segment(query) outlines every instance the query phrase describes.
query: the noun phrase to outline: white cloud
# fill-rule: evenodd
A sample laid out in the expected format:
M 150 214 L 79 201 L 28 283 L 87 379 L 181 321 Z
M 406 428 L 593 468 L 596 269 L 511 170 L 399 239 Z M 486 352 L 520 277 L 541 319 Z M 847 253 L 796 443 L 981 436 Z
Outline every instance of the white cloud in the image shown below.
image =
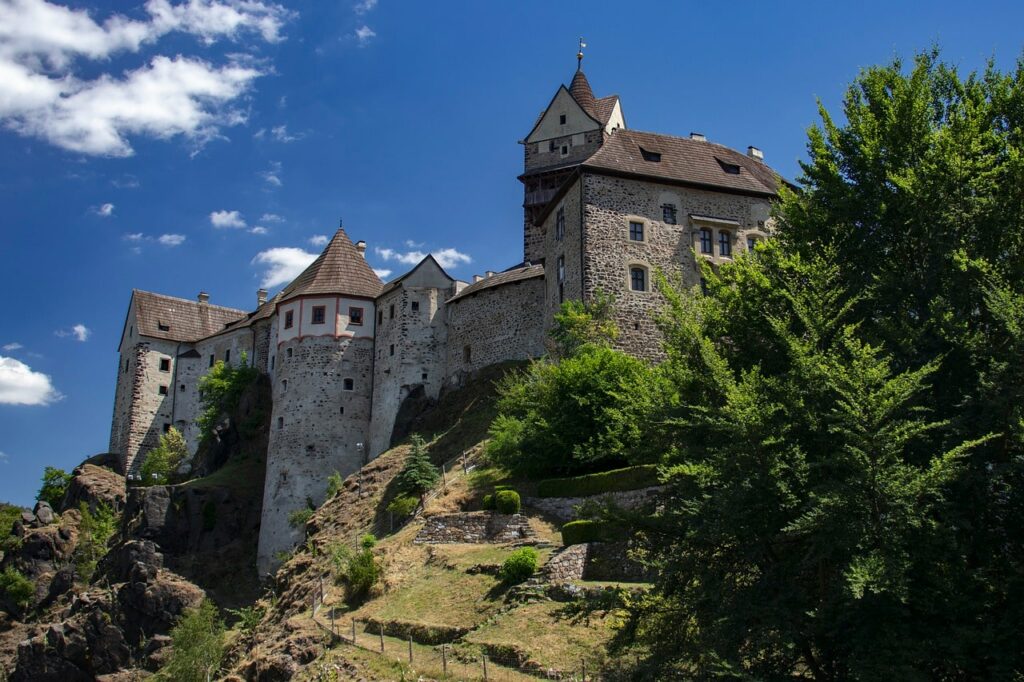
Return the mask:
M 2 349 L 9 352 L 19 350 L 23 348 L 23 345 L 17 342 L 13 342 L 2 346 Z
M 359 0 L 352 9 L 358 14 L 364 14 L 374 9 L 377 4 L 378 0 Z
M 275 161 L 271 161 L 269 169 L 258 174 L 264 179 L 264 181 L 273 186 L 278 187 L 282 186 L 283 182 L 280 178 L 282 171 L 282 163 Z
M 260 222 L 269 223 L 280 223 L 285 222 L 284 218 L 276 214 L 270 213 L 265 213 L 260 217 Z
M 271 128 L 271 135 L 277 142 L 288 143 L 302 139 L 304 135 L 300 133 L 294 134 L 289 133 L 286 125 L 282 125 Z
M 149 19 L 140 21 L 113 14 L 100 25 L 84 10 L 76 10 L 41 0 L 1 0 L 0 5 L 0 122 L 22 135 L 44 139 L 57 146 L 89 155 L 128 156 L 134 153 L 127 137 L 135 135 L 164 139 L 182 135 L 199 146 L 218 136 L 220 128 L 244 122 L 245 116 L 228 108 L 263 72 L 237 55 L 221 68 L 188 56 L 154 56 L 149 63 L 124 74 L 100 73 L 87 81 L 78 76 L 74 67 L 77 60 L 106 60 L 119 51 L 135 51 L 173 31 L 192 33 L 208 44 L 223 36 L 236 40 L 241 32 L 255 32 L 271 43 L 280 39 L 280 29 L 292 14 L 279 5 L 254 0 L 190 0 L 174 5 L 167 0 L 150 0 L 144 5 Z
M 49 375 L 34 371 L 27 365 L 14 358 L 0 356 L 0 404 L 25 405 L 45 405 L 60 399 L 61 395 L 53 386 Z
M 265 227 L 257 225 L 253 227 L 248 231 L 252 234 L 260 235 L 264 235 L 268 234 L 269 230 Z
M 261 286 L 268 288 L 287 283 L 294 279 L 316 258 L 318 254 L 310 253 L 299 248 L 289 247 L 276 247 L 260 252 L 253 260 L 253 265 L 264 266 L 264 270 Z
M 366 25 L 364 25 L 355 31 L 355 35 L 361 45 L 365 45 L 373 38 L 377 35 L 371 28 Z
M 382 269 L 374 268 L 373 270 L 380 279 L 385 280 L 392 274 L 392 270 L 388 269 Z
M 425 243 L 419 243 L 410 239 L 405 241 L 406 248 L 414 249 L 418 249 L 423 247 Z
M 162 246 L 175 247 L 181 245 L 186 240 L 186 236 L 181 234 L 164 234 L 157 238 L 157 240 Z
M 9 456 L 5 453 L 2 451 L 0 451 L 0 463 L 7 464 L 9 461 Z
M 136 242 L 140 242 L 145 238 L 143 233 L 128 233 L 122 236 L 127 241 Z
M 407 265 L 416 265 L 428 254 L 418 250 L 401 252 L 388 248 L 375 247 L 375 252 L 381 258 L 387 261 L 394 261 Z M 444 269 L 457 267 L 458 265 L 471 263 L 472 259 L 469 255 L 464 254 L 453 248 L 445 248 L 431 251 L 431 254 Z
M 91 331 L 83 324 L 80 323 L 73 326 L 69 329 L 61 329 L 54 332 L 55 335 L 61 338 L 72 336 L 74 336 L 77 341 L 82 342 L 86 341 L 91 334 Z
M 209 216 L 210 221 L 213 226 L 218 229 L 225 228 L 245 228 L 247 225 L 238 210 L 220 210 L 211 212 Z
M 113 214 L 115 206 L 111 203 L 105 203 L 93 209 L 94 213 L 102 217 L 109 217 Z
M 140 182 L 136 176 L 130 174 L 126 174 L 119 178 L 112 179 L 111 184 L 115 187 L 121 189 L 132 189 L 140 187 Z
M 308 240 L 311 245 L 315 247 L 323 247 L 329 242 L 329 238 L 325 235 L 315 235 Z

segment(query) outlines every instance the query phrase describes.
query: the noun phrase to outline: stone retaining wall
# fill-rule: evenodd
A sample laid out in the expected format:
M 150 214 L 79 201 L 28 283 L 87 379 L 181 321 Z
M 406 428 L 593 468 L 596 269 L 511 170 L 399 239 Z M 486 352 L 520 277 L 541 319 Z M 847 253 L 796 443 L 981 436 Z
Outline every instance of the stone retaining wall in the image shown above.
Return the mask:
M 642 566 L 628 557 L 628 542 L 573 544 L 552 557 L 543 568 L 543 575 L 550 583 L 560 583 L 587 580 L 641 582 L 649 579 Z
M 526 517 L 519 514 L 507 515 L 490 512 L 467 512 L 426 517 L 424 526 L 415 537 L 415 543 L 443 544 L 464 543 L 504 543 L 536 539 L 536 535 L 530 527 Z
M 576 508 L 585 503 L 612 504 L 621 508 L 631 510 L 639 509 L 649 503 L 653 504 L 658 493 L 662 490 L 664 486 L 655 486 L 635 490 L 620 491 L 585 497 L 572 497 L 544 498 L 528 497 L 523 499 L 523 504 L 552 517 L 564 523 L 578 518 Z

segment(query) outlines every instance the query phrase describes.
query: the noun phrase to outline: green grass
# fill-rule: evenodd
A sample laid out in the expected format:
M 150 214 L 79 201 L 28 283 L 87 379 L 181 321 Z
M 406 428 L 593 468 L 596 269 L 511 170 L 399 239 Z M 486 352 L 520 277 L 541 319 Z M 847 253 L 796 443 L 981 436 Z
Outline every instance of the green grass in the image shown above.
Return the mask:
M 613 492 L 633 490 L 659 485 L 658 465 L 640 465 L 630 467 L 574 477 L 541 480 L 537 486 L 537 496 L 542 497 L 581 497 Z
M 479 564 L 489 564 L 500 565 L 513 552 L 515 548 L 499 545 L 478 545 L 455 544 L 451 545 L 438 545 L 431 547 L 435 557 L 441 560 L 454 571 L 462 571 Z M 539 558 L 539 565 L 543 566 L 552 552 L 551 548 L 538 550 Z
M 381 620 L 395 620 L 453 627 L 474 627 L 484 621 L 501 606 L 501 600 L 493 593 L 499 582 L 491 575 L 470 575 L 462 572 L 429 565 L 423 566 L 414 579 L 403 586 L 372 601 L 356 612 L 356 618 L 372 617 Z
M 263 458 L 257 455 L 234 455 L 224 466 L 206 477 L 193 479 L 186 482 L 182 486 L 198 489 L 217 487 L 225 487 L 239 493 L 253 493 L 262 494 L 264 481 L 265 469 Z

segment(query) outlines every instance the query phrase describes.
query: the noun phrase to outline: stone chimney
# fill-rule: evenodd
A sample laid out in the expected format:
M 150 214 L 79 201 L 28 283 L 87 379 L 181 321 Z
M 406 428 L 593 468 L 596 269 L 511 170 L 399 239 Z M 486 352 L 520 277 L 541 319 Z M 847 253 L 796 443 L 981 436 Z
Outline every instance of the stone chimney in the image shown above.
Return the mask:
M 762 150 L 756 147 L 752 146 L 748 146 L 747 152 L 749 157 L 754 158 L 760 160 L 764 160 L 764 154 Z
M 707 141 L 706 137 L 703 133 L 695 132 L 690 132 L 690 139 L 696 141 L 703 142 Z
M 257 307 L 261 306 L 266 303 L 268 297 L 268 293 L 266 289 L 260 288 L 257 292 Z
M 207 304 L 210 298 L 208 293 L 204 291 L 200 291 L 197 297 L 198 302 L 202 304 Z
M 473 278 L 473 283 L 475 283 L 483 280 L 484 278 L 478 274 L 474 274 L 472 280 Z
M 495 271 L 486 271 L 486 275 L 485 273 L 486 278 L 489 278 L 494 276 L 495 275 Z
M 365 254 L 367 246 L 365 239 L 360 241 L 356 242 L 355 246 L 360 255 L 362 255 L 365 259 Z

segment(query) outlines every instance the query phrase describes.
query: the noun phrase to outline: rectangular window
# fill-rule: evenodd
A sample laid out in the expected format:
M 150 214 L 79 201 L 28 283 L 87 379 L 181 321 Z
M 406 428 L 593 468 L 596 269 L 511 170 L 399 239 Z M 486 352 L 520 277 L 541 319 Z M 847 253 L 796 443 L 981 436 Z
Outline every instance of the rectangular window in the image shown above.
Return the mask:
M 556 148 L 556 145 L 554 140 L 550 140 L 552 141 L 549 141 L 549 152 L 554 152 Z
M 270 366 L 271 370 L 275 369 L 276 360 L 276 356 L 271 356 L 270 362 Z
M 559 121 L 561 125 L 565 125 L 566 123 L 567 118 L 565 114 L 561 114 L 559 118 Z
M 163 431 L 165 434 L 169 432 L 171 428 L 171 424 L 169 423 L 164 423 L 163 426 Z
M 565 216 L 564 207 L 559 207 L 556 216 L 556 224 L 555 237 L 556 241 L 561 241 L 564 239 L 565 229 Z
M 278 417 L 277 424 L 277 428 L 279 429 L 283 429 L 284 424 L 284 420 L 283 417 Z
M 428 377 L 428 374 L 426 373 L 421 373 L 421 380 L 423 381 L 427 381 Z
M 159 395 L 168 395 L 168 386 L 166 385 L 160 385 L 158 389 L 158 391 Z
M 350 324 L 355 325 L 363 325 L 363 307 L 349 307 L 349 316 Z
M 704 254 L 713 254 L 712 239 L 712 230 L 708 228 L 700 228 L 700 252 Z
M 290 310 L 285 312 L 284 328 L 289 329 L 293 327 L 294 319 L 294 311 Z
M 180 391 L 183 392 L 186 390 L 186 386 L 185 384 L 181 384 L 179 388 Z
M 125 362 L 124 371 L 126 374 L 129 370 L 129 367 L 130 359 L 126 358 Z
M 663 212 L 663 221 L 667 224 L 677 224 L 677 210 L 675 205 L 671 204 L 665 204 L 662 206 Z
M 757 239 L 754 237 L 750 237 L 748 236 L 746 240 L 747 246 L 747 250 L 751 252 L 755 250 Z
M 391 344 L 389 350 L 389 356 L 394 356 L 395 351 L 395 347 L 394 344 Z
M 326 307 L 322 305 L 318 306 L 312 306 L 312 324 L 320 325 L 325 323 L 326 315 Z
M 644 241 L 644 225 L 642 222 L 630 221 L 629 226 L 629 239 L 635 241 Z
M 225 359 L 224 357 L 225 364 L 229 364 L 231 360 L 231 351 L 232 350 L 228 349 L 225 352 Z
M 633 291 L 646 291 L 646 272 L 644 268 L 638 267 L 633 267 L 630 271 L 630 286 Z
M 558 283 L 563 283 L 565 280 L 565 267 L 564 256 L 558 256 L 556 263 L 556 275 Z
M 411 302 L 411 309 L 413 313 L 418 313 L 419 311 L 419 303 L 418 301 L 415 301 Z
M 383 310 L 379 310 L 381 311 L 378 311 L 378 325 L 381 325 L 383 322 Z
M 395 315 L 395 308 L 394 304 L 391 304 L 389 308 L 389 319 L 394 319 Z
M 159 364 L 159 370 L 162 372 L 170 372 L 170 358 L 161 358 Z
M 215 363 L 215 356 L 216 355 L 212 354 L 209 357 L 209 367 L 213 367 Z
M 343 390 L 350 391 L 354 390 L 354 380 L 351 378 L 345 378 L 343 381 Z
M 729 232 L 725 231 L 719 231 L 719 255 L 725 257 L 731 256 L 731 236 Z
M 463 351 L 463 359 L 465 363 L 469 363 L 471 360 L 471 346 L 465 345 Z
M 567 156 L 568 154 L 568 146 L 566 145 L 562 145 L 561 148 L 561 156 Z

